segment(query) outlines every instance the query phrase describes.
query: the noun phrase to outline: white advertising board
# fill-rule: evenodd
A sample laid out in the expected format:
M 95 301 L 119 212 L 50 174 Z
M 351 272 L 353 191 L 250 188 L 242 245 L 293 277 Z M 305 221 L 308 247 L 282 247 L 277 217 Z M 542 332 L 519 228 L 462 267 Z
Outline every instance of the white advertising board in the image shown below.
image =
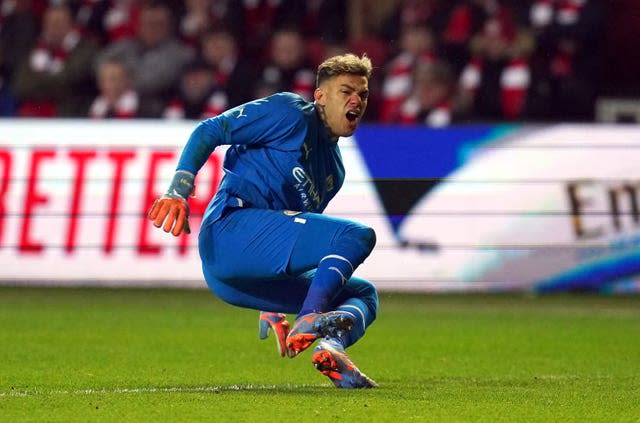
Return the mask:
M 639 244 L 640 128 L 631 126 L 557 125 L 540 127 L 481 128 L 417 129 L 362 127 L 353 139 L 340 140 L 347 175 L 346 184 L 325 212 L 367 223 L 377 231 L 377 248 L 356 273 L 375 282 L 381 290 L 423 290 L 428 291 L 598 289 L 638 291 L 636 256 Z M 196 181 L 196 198 L 191 202 L 193 234 L 176 239 L 154 228 L 145 216 L 152 201 L 166 189 L 179 155 L 195 122 L 170 123 L 161 121 L 101 122 L 86 120 L 6 120 L 0 124 L 0 284 L 23 284 L 204 287 L 197 250 L 198 214 L 203 212 L 222 175 L 223 149 L 214 153 Z M 422 186 L 407 199 L 406 186 Z M 459 136 L 463 141 L 447 144 L 447 138 Z M 394 204 L 404 204 L 402 211 L 394 210 Z M 444 167 L 448 155 L 455 159 Z

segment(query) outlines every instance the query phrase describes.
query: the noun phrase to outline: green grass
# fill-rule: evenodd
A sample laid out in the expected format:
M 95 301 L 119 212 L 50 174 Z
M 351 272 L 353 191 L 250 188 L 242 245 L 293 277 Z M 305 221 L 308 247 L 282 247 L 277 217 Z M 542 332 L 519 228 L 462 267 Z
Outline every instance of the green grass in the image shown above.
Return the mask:
M 274 340 L 257 340 L 257 313 L 223 304 L 205 290 L 141 290 L 0 288 L 0 422 L 44 421 L 156 421 L 323 422 L 485 421 L 640 422 L 640 297 L 554 296 L 540 298 L 516 295 L 455 295 L 443 296 L 382 294 L 380 318 L 349 352 L 358 366 L 381 384 L 380 389 L 352 391 L 337 389 L 311 367 L 309 351 L 294 359 L 278 357 Z

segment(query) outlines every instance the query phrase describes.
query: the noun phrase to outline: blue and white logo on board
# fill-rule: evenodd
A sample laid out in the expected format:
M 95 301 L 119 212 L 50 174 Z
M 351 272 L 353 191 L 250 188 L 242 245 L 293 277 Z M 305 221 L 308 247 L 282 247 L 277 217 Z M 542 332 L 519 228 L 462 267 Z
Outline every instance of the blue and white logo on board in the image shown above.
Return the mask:
M 542 291 L 575 290 L 603 291 L 638 290 L 640 269 L 640 168 L 636 165 L 640 159 L 640 129 L 633 127 L 593 125 L 554 125 L 537 127 L 497 126 L 475 126 L 438 129 L 391 127 L 363 127 L 358 133 L 357 142 L 396 239 L 398 252 L 406 257 L 421 257 L 424 267 L 423 280 L 447 289 L 530 289 Z

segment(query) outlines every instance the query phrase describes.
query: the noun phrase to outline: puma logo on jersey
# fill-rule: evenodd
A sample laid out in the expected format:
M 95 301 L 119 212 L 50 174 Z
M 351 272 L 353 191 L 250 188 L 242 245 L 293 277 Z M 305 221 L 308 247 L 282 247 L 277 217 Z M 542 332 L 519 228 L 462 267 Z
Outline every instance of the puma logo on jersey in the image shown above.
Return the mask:
M 311 148 L 305 143 L 303 143 L 302 146 L 303 151 L 305 158 L 305 160 L 308 160 L 311 150 Z

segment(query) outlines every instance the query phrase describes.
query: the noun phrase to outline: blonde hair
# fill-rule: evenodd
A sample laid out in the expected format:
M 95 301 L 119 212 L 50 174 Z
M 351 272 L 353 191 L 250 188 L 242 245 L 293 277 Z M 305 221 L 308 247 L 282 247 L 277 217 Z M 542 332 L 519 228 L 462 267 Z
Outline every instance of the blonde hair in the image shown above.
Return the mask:
M 334 77 L 345 74 L 361 76 L 368 78 L 370 78 L 372 71 L 372 64 L 370 59 L 364 53 L 361 58 L 351 53 L 348 53 L 343 55 L 334 56 L 327 59 L 318 66 L 316 78 L 316 86 L 320 86 L 325 81 Z

